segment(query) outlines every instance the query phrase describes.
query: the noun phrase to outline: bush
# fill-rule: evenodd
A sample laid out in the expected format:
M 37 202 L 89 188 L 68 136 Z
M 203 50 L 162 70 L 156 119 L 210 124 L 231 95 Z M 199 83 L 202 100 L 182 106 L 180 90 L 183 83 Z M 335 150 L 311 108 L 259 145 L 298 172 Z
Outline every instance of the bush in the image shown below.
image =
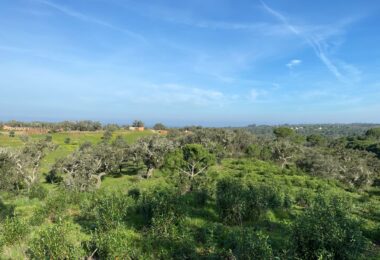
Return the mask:
M 70 144 L 71 143 L 71 139 L 68 137 L 67 136 L 64 140 L 65 145 L 66 144 Z
M 128 191 L 128 196 L 133 198 L 136 202 L 138 200 L 141 194 L 140 190 L 137 188 L 133 188 Z
M 200 207 L 201 207 L 205 206 L 209 197 L 208 190 L 206 189 L 202 189 L 194 191 L 194 200 L 195 206 Z
M 260 217 L 262 213 L 269 209 L 274 209 L 279 208 L 283 206 L 284 202 L 283 194 L 277 190 L 274 186 L 262 185 L 254 185 L 250 184 L 247 189 L 245 199 L 246 201 L 245 218 L 250 219 L 256 220 Z
M 230 232 L 229 237 L 227 241 L 227 248 L 231 250 L 236 259 L 272 259 L 273 257 L 272 249 L 268 242 L 268 236 L 267 236 L 260 232 L 255 232 L 250 229 L 246 228 L 232 232 Z
M 48 190 L 44 187 L 40 185 L 35 185 L 29 190 L 28 197 L 31 199 L 36 198 L 40 200 L 41 200 L 45 199 L 48 193 Z
M 45 205 L 39 208 L 35 211 L 33 216 L 30 222 L 34 225 L 38 225 L 42 223 L 45 219 L 46 218 L 53 222 L 58 222 L 63 219 L 67 217 L 66 211 L 72 201 L 71 202 L 72 197 L 76 194 L 73 194 L 75 193 L 69 194 L 65 192 L 61 192 L 52 197 L 48 197 L 46 201 Z
M 54 138 L 50 135 L 47 135 L 45 138 L 46 143 L 47 142 L 51 142 L 53 139 Z
M 78 231 L 74 229 L 74 227 L 66 223 L 60 223 L 56 224 L 50 225 L 39 231 L 35 237 L 31 241 L 29 247 L 28 254 L 31 259 L 82 259 L 85 254 L 78 241 L 77 235 Z
M 296 256 L 302 259 L 323 259 L 327 258 L 336 259 L 357 259 L 361 257 L 366 248 L 367 244 L 366 240 L 361 232 L 359 223 L 353 220 L 348 217 L 348 211 L 340 199 L 336 198 L 330 198 L 318 196 L 313 202 L 312 206 L 305 211 L 294 223 L 293 237 L 294 245 L 294 249 Z
M 134 201 L 130 198 L 121 193 L 119 194 L 102 194 L 99 196 L 95 197 L 91 203 L 92 211 L 90 208 L 88 211 L 84 211 L 87 215 L 90 210 L 93 215 L 98 227 L 102 230 L 107 230 L 112 229 L 118 226 L 123 223 L 126 219 L 131 208 L 134 204 Z
M 217 184 L 216 191 L 216 204 L 219 215 L 221 219 L 224 223 L 233 224 L 240 224 L 242 223 L 245 212 L 244 212 L 246 207 L 245 202 L 245 193 L 243 184 L 237 180 L 228 178 L 220 180 Z
M 276 187 L 265 185 L 251 185 L 245 186 L 240 180 L 230 179 L 224 179 L 217 182 L 216 200 L 217 208 L 219 215 L 223 222 L 234 225 L 241 224 L 243 220 L 257 220 L 266 210 L 271 209 L 280 208 L 284 206 L 284 195 Z
M 9 137 L 13 138 L 14 136 L 15 138 L 15 131 L 10 131 L 9 133 Z
M 120 226 L 105 232 L 95 232 L 91 241 L 92 245 L 91 251 L 94 252 L 97 248 L 96 254 L 99 259 L 141 259 L 141 253 L 139 237 L 135 232 L 125 228 L 125 227 Z
M 141 194 L 137 208 L 138 213 L 140 214 L 143 220 L 144 225 L 149 226 L 160 221 L 166 222 L 162 219 L 167 219 L 171 222 L 167 225 L 174 225 L 178 224 L 181 220 L 183 215 L 183 205 L 181 202 L 181 197 L 177 196 L 179 195 L 169 190 L 163 190 L 159 191 L 155 191 L 150 193 Z
M 61 183 L 63 181 L 63 177 L 59 175 L 59 174 L 56 169 L 52 169 L 46 174 L 45 179 L 47 183 L 56 184 Z
M 7 217 L 4 222 L 4 223 L 0 225 L 0 240 L 3 244 L 7 245 L 11 245 L 22 241 L 24 238 L 29 232 L 28 223 L 18 217 Z

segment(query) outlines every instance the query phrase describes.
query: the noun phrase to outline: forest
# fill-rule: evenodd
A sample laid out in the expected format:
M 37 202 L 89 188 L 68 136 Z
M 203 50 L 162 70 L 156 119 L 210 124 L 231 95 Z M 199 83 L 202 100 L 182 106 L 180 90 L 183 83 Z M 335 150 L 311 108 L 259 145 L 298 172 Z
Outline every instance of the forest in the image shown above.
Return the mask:
M 160 123 L 143 131 L 130 131 L 128 127 L 115 124 L 104 125 L 91 121 L 52 123 L 27 123 L 13 121 L 2 124 L 0 132 L 0 259 L 312 259 L 380 259 L 380 128 L 375 125 L 312 125 L 252 126 L 241 128 L 211 128 L 197 127 L 169 128 Z M 5 126 L 48 129 L 47 133 L 28 134 L 20 131 L 6 130 Z M 144 126 L 143 122 L 136 120 L 131 126 Z

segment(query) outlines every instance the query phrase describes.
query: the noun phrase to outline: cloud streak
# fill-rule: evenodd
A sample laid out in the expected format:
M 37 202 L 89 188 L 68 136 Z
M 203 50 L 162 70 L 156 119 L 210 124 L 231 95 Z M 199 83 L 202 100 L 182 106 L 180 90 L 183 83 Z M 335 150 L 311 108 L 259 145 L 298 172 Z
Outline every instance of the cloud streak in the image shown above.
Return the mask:
M 327 53 L 324 47 L 324 41 L 314 36 L 310 36 L 304 33 L 299 29 L 295 26 L 291 24 L 285 16 L 271 8 L 262 1 L 261 2 L 263 8 L 270 14 L 281 22 L 288 30 L 305 40 L 308 44 L 313 50 L 316 55 L 327 68 L 336 78 L 340 80 L 344 80 L 344 77 L 338 68 L 330 58 Z
M 114 25 L 110 23 L 97 18 L 92 17 L 77 11 L 71 9 L 61 5 L 59 5 L 53 2 L 45 0 L 37 0 L 35 1 L 39 3 L 45 5 L 58 11 L 66 15 L 88 23 L 91 23 L 97 25 L 116 31 L 120 32 L 127 35 L 128 36 L 144 42 L 147 40 L 142 35 L 127 29 L 122 28 Z

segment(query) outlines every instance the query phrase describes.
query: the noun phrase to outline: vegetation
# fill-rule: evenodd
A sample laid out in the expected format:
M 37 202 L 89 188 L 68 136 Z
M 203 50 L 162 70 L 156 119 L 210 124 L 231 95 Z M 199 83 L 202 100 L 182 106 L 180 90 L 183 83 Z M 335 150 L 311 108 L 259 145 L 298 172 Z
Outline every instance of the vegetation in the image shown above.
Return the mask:
M 271 135 L 257 135 L 243 129 L 207 129 L 199 127 L 189 127 L 182 129 L 169 129 L 168 135 L 152 131 L 127 131 L 116 125 L 108 125 L 91 132 L 76 131 L 29 134 L 22 138 L 15 138 L 5 134 L 0 137 L 0 259 L 11 259 L 249 259 L 380 259 L 380 170 L 378 129 L 366 130 L 360 135 L 335 138 L 321 133 L 304 135 L 289 127 L 275 127 Z M 158 124 L 157 130 L 167 129 Z M 97 124 L 87 123 L 90 128 Z M 25 125 L 13 121 L 14 125 Z

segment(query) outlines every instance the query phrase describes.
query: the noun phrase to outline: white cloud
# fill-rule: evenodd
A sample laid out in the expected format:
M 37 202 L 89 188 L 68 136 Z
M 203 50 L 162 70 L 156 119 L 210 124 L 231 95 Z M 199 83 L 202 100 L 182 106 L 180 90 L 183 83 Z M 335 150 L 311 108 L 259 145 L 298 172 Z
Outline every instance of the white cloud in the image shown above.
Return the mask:
M 303 61 L 298 59 L 295 59 L 291 60 L 288 64 L 287 62 L 286 66 L 291 69 L 296 66 L 300 65 L 302 62 Z

